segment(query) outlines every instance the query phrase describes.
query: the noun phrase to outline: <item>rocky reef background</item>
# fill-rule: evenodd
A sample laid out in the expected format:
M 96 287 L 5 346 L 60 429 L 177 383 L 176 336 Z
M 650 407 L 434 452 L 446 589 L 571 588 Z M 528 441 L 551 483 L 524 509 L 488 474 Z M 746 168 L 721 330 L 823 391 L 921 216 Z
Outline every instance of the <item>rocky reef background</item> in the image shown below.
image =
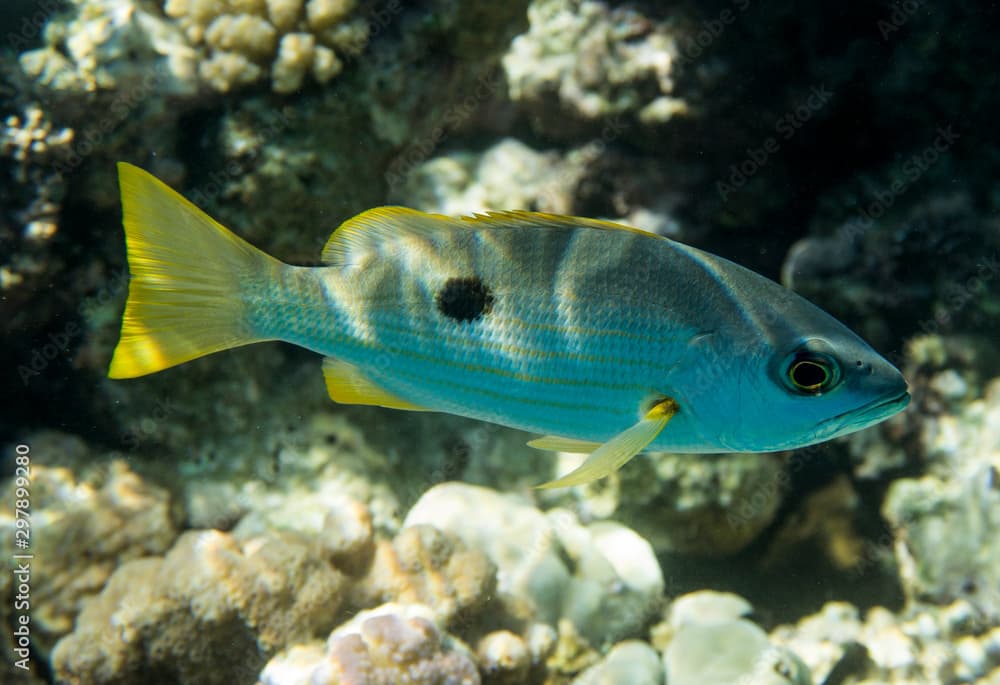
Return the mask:
M 997 8 L 985 3 L 675 2 L 387 0 L 7 0 L 0 9 L 0 432 L 0 550 L 14 555 L 15 445 L 30 446 L 32 541 L 30 672 L 15 666 L 16 576 L 0 577 L 0 681 L 87 683 L 524 683 L 1000 683 L 1000 176 Z M 905 413 L 861 434 L 789 454 L 719 456 L 647 455 L 600 484 L 543 494 L 529 487 L 569 468 L 573 456 L 536 453 L 520 433 L 462 419 L 330 404 L 314 356 L 277 343 L 244 348 L 131 382 L 105 379 L 128 284 L 113 163 L 121 159 L 147 168 L 255 244 L 290 263 L 316 264 L 322 244 L 339 222 L 371 206 L 392 202 L 455 215 L 490 208 L 543 210 L 617 220 L 697 245 L 780 280 L 857 330 L 904 369 L 915 401 Z

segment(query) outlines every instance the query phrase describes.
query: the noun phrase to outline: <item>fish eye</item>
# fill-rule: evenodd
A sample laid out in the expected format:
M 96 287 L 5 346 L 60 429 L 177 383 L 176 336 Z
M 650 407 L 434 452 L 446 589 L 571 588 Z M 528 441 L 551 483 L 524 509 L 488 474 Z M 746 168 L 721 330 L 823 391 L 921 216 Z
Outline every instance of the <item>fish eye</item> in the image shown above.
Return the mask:
M 830 355 L 807 349 L 800 349 L 789 358 L 784 374 L 784 380 L 791 389 L 801 394 L 818 395 L 831 389 L 839 380 L 840 375 L 838 363 Z

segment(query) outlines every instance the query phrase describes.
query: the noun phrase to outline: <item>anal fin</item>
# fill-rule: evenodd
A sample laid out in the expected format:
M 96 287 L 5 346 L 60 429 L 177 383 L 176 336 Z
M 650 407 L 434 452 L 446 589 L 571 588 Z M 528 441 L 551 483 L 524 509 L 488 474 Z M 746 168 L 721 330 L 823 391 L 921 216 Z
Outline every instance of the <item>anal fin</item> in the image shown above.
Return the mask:
M 380 406 L 388 408 L 417 411 L 430 411 L 425 408 L 409 402 L 386 391 L 372 383 L 356 366 L 327 356 L 323 361 L 323 374 L 329 396 L 335 401 L 342 404 L 355 404 Z
M 581 466 L 561 478 L 536 486 L 541 489 L 547 489 L 585 484 L 610 475 L 647 447 L 659 434 L 679 409 L 675 400 L 667 397 L 656 403 L 639 422 L 614 437 L 591 453 Z

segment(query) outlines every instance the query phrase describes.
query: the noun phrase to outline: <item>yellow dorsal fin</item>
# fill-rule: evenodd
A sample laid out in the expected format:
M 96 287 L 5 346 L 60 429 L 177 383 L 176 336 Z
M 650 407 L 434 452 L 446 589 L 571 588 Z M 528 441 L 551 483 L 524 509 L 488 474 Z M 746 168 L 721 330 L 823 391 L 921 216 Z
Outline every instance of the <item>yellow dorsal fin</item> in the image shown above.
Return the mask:
M 536 449 L 560 452 L 588 454 L 594 451 L 600 447 L 601 443 L 592 442 L 554 436 L 545 436 L 529 441 L 527 445 Z
M 541 490 L 585 484 L 610 475 L 647 447 L 659 434 L 678 410 L 677 402 L 671 398 L 664 398 L 649 410 L 642 420 L 614 437 L 589 455 L 582 465 L 565 476 L 538 486 Z
M 328 394 L 334 401 L 343 404 L 373 405 L 396 409 L 419 411 L 429 411 L 422 407 L 406 401 L 378 387 L 368 380 L 356 366 L 328 357 L 323 359 L 323 372 Z
M 425 235 L 447 224 L 455 225 L 459 221 L 446 216 L 426 213 L 405 207 L 387 206 L 367 210 L 344 222 L 332 233 L 323 250 L 321 257 L 324 264 L 339 265 L 347 263 L 349 251 L 356 248 L 365 248 L 383 241 L 386 237 L 409 233 L 410 234 Z
M 656 234 L 623 224 L 607 221 L 574 216 L 517 210 L 493 211 L 461 217 L 460 221 L 471 228 L 497 228 L 532 227 L 540 229 L 560 228 L 564 229 L 583 228 L 630 232 L 654 238 L 661 238 Z
M 443 215 L 427 213 L 405 207 L 388 206 L 370 209 L 346 221 L 332 233 L 324 248 L 321 258 L 324 263 L 332 265 L 341 265 L 349 262 L 348 255 L 352 249 L 371 247 L 391 236 L 397 238 L 400 234 L 429 235 L 445 228 L 493 229 L 529 227 L 539 229 L 573 229 L 586 228 L 632 232 L 654 238 L 661 238 L 656 235 L 636 228 L 612 222 L 569 216 L 516 210 L 510 211 L 495 211 L 455 218 Z

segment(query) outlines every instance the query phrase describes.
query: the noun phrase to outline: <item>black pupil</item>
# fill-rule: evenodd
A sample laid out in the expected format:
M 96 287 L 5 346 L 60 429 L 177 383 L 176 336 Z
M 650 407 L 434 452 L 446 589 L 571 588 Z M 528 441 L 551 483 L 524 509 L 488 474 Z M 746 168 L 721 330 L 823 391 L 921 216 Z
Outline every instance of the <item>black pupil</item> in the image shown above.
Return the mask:
M 828 375 L 824 368 L 817 363 L 810 361 L 800 361 L 795 364 L 792 369 L 792 378 L 797 386 L 805 388 L 813 388 L 821 386 L 827 379 Z

